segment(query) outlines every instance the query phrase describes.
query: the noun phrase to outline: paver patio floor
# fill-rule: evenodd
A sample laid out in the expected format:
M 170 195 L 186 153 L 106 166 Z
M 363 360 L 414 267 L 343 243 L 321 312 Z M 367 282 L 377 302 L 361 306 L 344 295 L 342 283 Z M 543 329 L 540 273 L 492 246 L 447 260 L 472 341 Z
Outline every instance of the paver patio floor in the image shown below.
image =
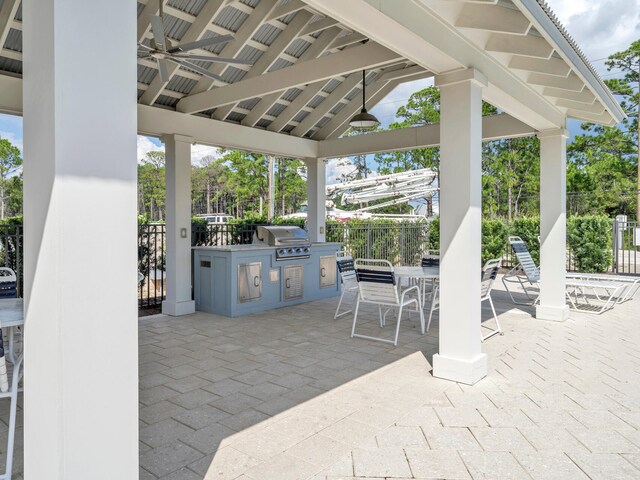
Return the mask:
M 601 316 L 573 312 L 566 323 L 543 322 L 530 317 L 534 309 L 510 305 L 504 292 L 497 289 L 494 294 L 505 335 L 493 337 L 482 346 L 489 356 L 490 374 L 473 388 L 432 378 L 429 363 L 437 348 L 437 320 L 426 336 L 420 336 L 415 318 L 402 324 L 399 347 L 349 337 L 350 316 L 333 321 L 334 300 L 317 302 L 236 319 L 197 314 L 183 319 L 159 317 L 140 320 L 141 477 L 145 479 L 365 479 L 396 478 L 435 479 L 640 479 L 640 300 L 628 302 Z M 368 309 L 362 332 L 380 334 L 375 310 Z M 382 331 L 391 335 L 391 324 Z
M 498 286 L 493 295 L 505 335 L 490 338 L 482 347 L 489 356 L 489 376 L 472 387 L 436 379 L 430 374 L 430 359 L 437 349 L 438 317 L 425 337 L 419 334 L 415 317 L 401 325 L 399 347 L 350 337 L 351 317 L 332 320 L 337 298 L 235 319 L 202 314 L 178 318 L 160 316 L 140 318 L 140 478 L 169 480 L 236 479 L 266 480 L 439 479 L 639 479 L 640 471 L 640 298 L 618 306 L 601 316 L 574 312 L 564 324 L 532 319 L 533 308 L 512 306 Z M 362 333 L 380 334 L 376 311 L 367 308 Z M 391 336 L 392 324 L 381 331 Z

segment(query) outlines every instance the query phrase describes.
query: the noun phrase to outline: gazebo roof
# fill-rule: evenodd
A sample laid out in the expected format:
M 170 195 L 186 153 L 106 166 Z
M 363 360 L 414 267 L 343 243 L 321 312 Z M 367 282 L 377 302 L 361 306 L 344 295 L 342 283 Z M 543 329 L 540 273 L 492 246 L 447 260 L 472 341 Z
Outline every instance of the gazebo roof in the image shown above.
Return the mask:
M 154 60 L 138 59 L 138 104 L 170 110 L 314 140 L 337 138 L 348 129 L 348 121 L 361 107 L 361 71 L 366 69 L 367 107 L 372 107 L 400 83 L 475 65 L 472 60 L 475 54 L 485 57 L 506 75 L 509 84 L 516 84 L 544 104 L 547 112 L 602 124 L 614 124 L 624 116 L 616 101 L 575 43 L 562 27 L 543 0 L 419 0 L 396 3 L 398 12 L 384 11 L 385 15 L 409 30 L 400 17 L 403 9 L 420 7 L 434 24 L 423 27 L 443 29 L 456 36 L 456 42 L 441 46 L 434 42 L 427 61 L 412 54 L 410 46 L 404 51 L 366 33 L 357 24 L 357 11 L 350 17 L 350 9 L 376 6 L 374 0 L 305 0 L 165 0 L 165 30 L 172 41 L 183 43 L 217 35 L 234 35 L 233 40 L 199 52 L 251 61 L 252 65 L 198 64 L 222 77 L 221 81 L 211 79 L 191 70 L 172 64 L 169 82 L 162 82 Z M 20 0 L 0 0 L 0 75 L 22 76 L 22 27 L 21 4 Z M 150 17 L 159 13 L 157 0 L 137 1 L 138 41 L 147 43 L 151 40 Z M 525 117 L 496 102 L 498 107 L 526 122 Z M 362 10 L 362 21 L 368 21 L 369 13 Z M 331 14 L 339 7 L 346 15 Z

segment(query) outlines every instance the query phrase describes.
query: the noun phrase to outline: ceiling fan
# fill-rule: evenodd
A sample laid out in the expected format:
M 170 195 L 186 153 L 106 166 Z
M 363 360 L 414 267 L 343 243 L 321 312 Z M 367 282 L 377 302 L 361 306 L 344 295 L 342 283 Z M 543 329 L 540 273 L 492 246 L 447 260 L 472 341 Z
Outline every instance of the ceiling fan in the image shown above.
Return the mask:
M 169 82 L 168 62 L 172 62 L 212 79 L 223 81 L 222 77 L 192 62 L 194 61 L 249 65 L 253 63 L 244 60 L 214 56 L 191 54 L 192 50 L 223 43 L 233 40 L 234 36 L 228 35 L 217 36 L 174 46 L 171 41 L 167 38 L 164 26 L 163 0 L 159 0 L 159 14 L 150 17 L 151 30 L 153 37 L 148 46 L 143 43 L 138 43 L 138 58 L 156 59 L 161 80 L 165 82 Z

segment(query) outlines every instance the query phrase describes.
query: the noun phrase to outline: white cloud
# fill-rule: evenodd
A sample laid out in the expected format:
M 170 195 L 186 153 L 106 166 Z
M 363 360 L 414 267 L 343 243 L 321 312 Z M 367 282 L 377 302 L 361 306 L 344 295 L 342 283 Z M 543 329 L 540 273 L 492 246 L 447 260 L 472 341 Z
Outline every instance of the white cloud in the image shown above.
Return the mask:
M 156 145 L 149 137 L 143 136 L 137 136 L 137 158 L 140 162 L 146 155 L 148 153 L 152 151 L 164 151 L 164 145 Z
M 546 0 L 560 20 L 590 60 L 594 63 L 594 67 L 604 76 L 608 75 L 603 59 L 616 52 L 626 50 L 632 42 L 640 38 L 640 0 Z
M 200 164 L 201 160 L 205 157 L 211 156 L 217 159 L 222 156 L 219 152 L 219 147 L 215 147 L 204 145 L 197 144 L 192 146 L 191 153 L 191 160 L 192 164 L 196 165 Z
M 8 140 L 9 142 L 19 149 L 22 154 L 23 151 L 23 145 L 22 138 L 12 132 L 2 131 L 0 131 L 0 138 Z
M 395 88 L 375 106 L 370 111 L 375 115 L 385 127 L 396 120 L 395 114 L 399 107 L 406 103 L 410 96 L 416 92 L 433 85 L 433 79 L 421 79 L 400 84 Z
M 326 167 L 326 183 L 329 185 L 333 184 L 338 183 L 338 179 L 343 175 L 347 175 L 354 172 L 354 167 L 351 162 L 347 159 L 339 158 L 334 158 L 328 160 Z

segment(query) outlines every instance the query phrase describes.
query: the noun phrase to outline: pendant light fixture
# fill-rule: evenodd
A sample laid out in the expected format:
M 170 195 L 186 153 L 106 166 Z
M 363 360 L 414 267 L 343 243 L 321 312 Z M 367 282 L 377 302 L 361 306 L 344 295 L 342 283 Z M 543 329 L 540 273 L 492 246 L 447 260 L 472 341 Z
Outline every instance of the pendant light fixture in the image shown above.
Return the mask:
M 356 130 L 364 131 L 373 129 L 377 127 L 380 123 L 378 119 L 372 114 L 368 113 L 365 105 L 366 99 L 365 74 L 365 69 L 362 72 L 362 107 L 361 112 L 352 117 L 349 123 L 352 128 Z

